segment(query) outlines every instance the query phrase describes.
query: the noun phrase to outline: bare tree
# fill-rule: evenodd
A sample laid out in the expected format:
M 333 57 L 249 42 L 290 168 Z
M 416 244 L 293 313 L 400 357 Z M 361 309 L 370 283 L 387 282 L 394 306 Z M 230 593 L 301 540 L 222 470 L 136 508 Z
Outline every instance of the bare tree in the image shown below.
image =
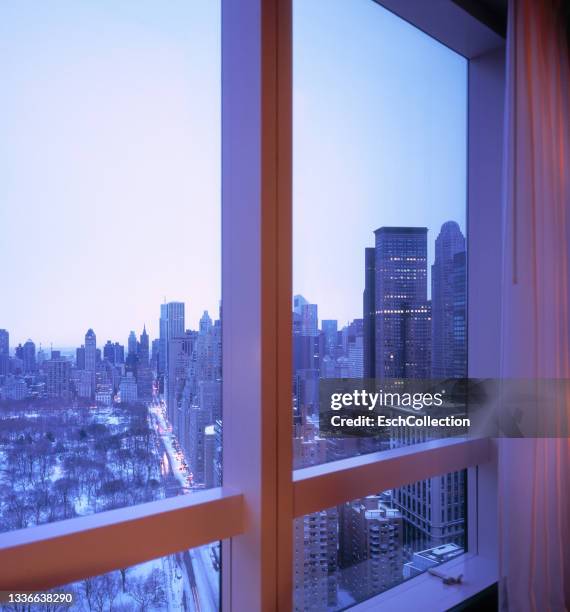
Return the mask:
M 166 594 L 164 588 L 164 576 L 162 571 L 155 567 L 148 576 L 144 578 L 131 579 L 129 593 L 134 600 L 138 603 L 140 612 L 145 612 L 148 610 L 160 610 L 166 603 Z

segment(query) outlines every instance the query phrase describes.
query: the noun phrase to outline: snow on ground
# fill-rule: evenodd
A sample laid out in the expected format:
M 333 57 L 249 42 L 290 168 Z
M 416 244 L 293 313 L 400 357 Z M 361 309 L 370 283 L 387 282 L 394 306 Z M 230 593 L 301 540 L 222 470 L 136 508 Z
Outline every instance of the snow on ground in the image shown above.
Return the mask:
M 74 504 L 75 512 L 79 515 L 91 514 L 93 511 L 92 506 L 89 502 L 87 494 L 83 494 L 75 500 Z
M 185 594 L 185 583 L 182 570 L 180 568 L 176 556 L 172 555 L 163 559 L 163 564 L 168 583 L 167 586 L 168 608 L 169 611 L 174 611 L 185 610 L 184 602 Z
M 190 551 L 190 556 L 194 570 L 196 582 L 201 604 L 201 608 L 203 612 L 208 612 L 218 610 L 219 604 L 219 583 L 220 575 L 213 567 L 210 552 L 212 545 L 206 545 Z
M 61 466 L 59 462 L 53 467 L 53 468 L 49 476 L 50 480 L 53 482 L 63 477 L 63 471 Z

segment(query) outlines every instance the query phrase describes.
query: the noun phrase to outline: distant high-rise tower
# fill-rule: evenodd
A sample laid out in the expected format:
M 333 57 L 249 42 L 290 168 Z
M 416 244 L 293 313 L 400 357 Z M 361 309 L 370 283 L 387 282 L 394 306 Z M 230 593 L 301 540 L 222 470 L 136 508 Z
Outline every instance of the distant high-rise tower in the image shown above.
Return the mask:
M 316 304 L 310 304 L 302 295 L 294 295 L 293 310 L 298 316 L 299 324 L 299 333 L 304 336 L 311 336 L 316 337 L 319 335 L 318 324 L 318 308 Z
M 334 359 L 336 356 L 338 341 L 338 320 L 322 320 L 321 326 L 323 337 L 323 348 L 322 355 L 327 355 Z
M 134 331 L 131 331 L 128 338 L 128 345 L 127 343 L 128 350 L 128 354 L 131 355 L 136 355 L 137 353 L 137 340 L 136 335 Z
M 185 307 L 183 302 L 170 302 L 161 305 L 160 314 L 160 321 L 159 328 L 160 332 L 159 369 L 162 374 L 166 373 L 168 360 L 168 344 L 170 339 L 183 336 L 185 329 Z
M 95 372 L 96 370 L 97 357 L 96 336 L 92 328 L 90 328 L 87 332 L 85 336 L 85 370 Z
M 117 364 L 121 364 L 125 362 L 124 346 L 119 344 L 120 343 L 116 342 L 114 343 L 115 355 L 115 363 Z
M 375 326 L 376 378 L 429 378 L 430 372 L 431 324 L 430 305 L 427 301 L 427 227 L 383 227 L 375 231 Z
M 152 340 L 151 347 L 151 366 L 153 370 L 158 370 L 159 365 L 158 365 L 160 353 L 160 339 L 159 338 Z
M 46 375 L 46 390 L 48 397 L 54 398 L 57 397 L 67 399 L 70 397 L 71 391 L 70 387 L 71 363 L 60 355 L 57 351 L 52 351 L 52 355 L 50 359 L 45 361 L 44 368 Z
M 455 378 L 463 378 L 467 376 L 467 281 L 466 277 L 467 273 L 467 261 L 466 252 L 464 251 L 454 255 L 453 296 L 453 337 L 454 347 L 453 352 L 454 356 L 453 363 L 453 367 L 451 376 Z
M 103 351 L 103 356 L 104 360 L 112 364 L 116 363 L 115 362 L 115 353 L 114 344 L 109 339 L 104 346 Z
M 443 378 L 452 377 L 459 373 L 460 377 L 464 377 L 466 364 L 461 364 L 462 358 L 455 354 L 457 348 L 463 356 L 467 353 L 456 342 L 454 332 L 454 312 L 456 301 L 462 297 L 455 294 L 456 286 L 465 288 L 465 260 L 456 260 L 455 256 L 461 253 L 465 253 L 465 239 L 457 223 L 453 221 L 448 221 L 442 225 L 441 230 L 435 242 L 435 259 L 432 269 L 431 281 L 432 289 L 432 352 L 431 377 L 436 378 Z M 462 274 L 463 279 L 457 277 Z
M 375 360 L 376 356 L 375 333 L 375 302 L 376 298 L 375 289 L 376 274 L 375 255 L 375 248 L 365 248 L 365 287 L 363 295 L 363 350 L 364 354 L 363 359 L 363 374 L 364 378 L 372 378 L 376 376 Z
M 76 351 L 76 368 L 79 370 L 85 370 L 85 347 L 83 344 L 82 346 L 77 348 Z
M 9 356 L 9 332 L 4 329 L 0 329 L 0 355 L 4 355 Z
M 4 375 L 8 374 L 9 368 L 9 332 L 4 329 L 0 329 L 0 375 Z
M 146 326 L 144 326 L 143 331 L 140 336 L 140 340 L 137 347 L 137 376 L 138 399 L 141 400 L 146 400 L 152 398 L 153 384 L 153 373 L 149 363 L 149 337 L 146 331 Z
M 35 343 L 29 338 L 23 346 L 23 361 L 24 373 L 28 374 L 36 372 L 36 350 Z
M 143 328 L 143 331 L 140 336 L 140 340 L 137 348 L 138 354 L 138 359 L 139 365 L 144 367 L 148 367 L 149 363 L 149 337 L 146 331 L 146 324 Z

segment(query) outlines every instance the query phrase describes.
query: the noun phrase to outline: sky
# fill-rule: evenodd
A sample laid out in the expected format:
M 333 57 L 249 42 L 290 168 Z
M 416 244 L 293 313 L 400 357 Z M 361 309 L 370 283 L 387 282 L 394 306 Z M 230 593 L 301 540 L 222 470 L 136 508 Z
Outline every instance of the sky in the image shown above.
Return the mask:
M 221 234 L 220 149 L 220 0 L 97 0 L 21 0 L 0 5 L 0 255 L 1 268 L 0 327 L 10 330 L 12 346 L 31 337 L 37 344 L 67 347 L 81 345 L 87 327 L 95 330 L 100 346 L 108 339 L 126 344 L 128 332 L 146 326 L 152 338 L 158 334 L 159 305 L 165 300 L 185 301 L 187 327 L 195 328 L 204 309 L 216 315 L 220 297 Z M 383 225 L 426 225 L 429 229 L 430 253 L 441 223 L 454 218 L 465 229 L 467 61 L 369 0 L 296 0 L 294 4 L 294 292 L 319 305 L 319 318 L 337 318 L 342 324 L 361 315 L 365 246 L 373 246 L 373 230 Z
M 467 63 L 464 58 L 370 0 L 313 0 L 294 3 L 294 154 L 293 158 L 294 246 L 294 292 L 319 305 L 319 319 L 338 319 L 340 324 L 362 317 L 362 293 L 364 286 L 364 247 L 374 246 L 374 230 L 382 226 L 428 226 L 428 262 L 433 262 L 434 241 L 444 221 L 456 220 L 465 234 L 466 188 Z
M 4 262 L 0 325 L 11 332 L 11 344 L 31 338 L 37 343 L 78 346 L 89 326 L 95 330 L 100 345 L 110 338 L 125 344 L 131 328 L 139 334 L 145 324 L 153 337 L 157 335 L 160 304 L 165 299 L 186 301 L 188 324 L 195 327 L 204 309 L 217 314 L 220 292 L 220 9 L 216 0 L 96 0 L 20 0 L 0 3 L 0 217 L 0 261 Z

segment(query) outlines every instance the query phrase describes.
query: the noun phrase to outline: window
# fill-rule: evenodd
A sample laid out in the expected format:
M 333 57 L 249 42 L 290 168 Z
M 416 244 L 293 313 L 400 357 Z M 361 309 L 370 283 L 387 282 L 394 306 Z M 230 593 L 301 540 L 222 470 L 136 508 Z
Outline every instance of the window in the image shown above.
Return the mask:
M 346 2 L 293 2 L 293 354 L 294 468 L 301 468 L 356 455 L 426 442 L 432 435 L 429 430 L 396 426 L 383 436 L 329 437 L 320 430 L 320 419 L 326 412 L 319 390 L 321 379 L 353 379 L 354 389 L 360 389 L 358 379 L 443 379 L 467 377 L 466 248 L 467 60 L 372 1 Z M 450 545 L 457 555 L 465 551 L 463 526 L 466 513 L 466 472 L 460 472 L 387 491 L 295 520 L 295 609 L 340 609 L 374 595 L 419 572 L 408 571 L 418 553 Z M 394 530 L 384 550 L 371 531 L 384 528 Z M 326 537 L 309 537 L 315 524 Z M 308 530 L 309 538 L 298 537 Z
M 494 554 L 493 512 L 496 493 L 493 445 L 489 440 L 458 438 L 426 441 L 320 459 L 317 453 L 308 463 L 295 464 L 292 450 L 293 324 L 293 221 L 293 172 L 295 136 L 292 66 L 292 3 L 285 0 L 222 0 L 221 56 L 222 72 L 221 116 L 223 360 L 223 485 L 112 509 L 0 533 L 0 590 L 47 590 L 221 542 L 221 601 L 225 610 L 293 609 L 296 560 L 307 560 L 308 575 L 317 577 L 323 565 L 314 562 L 320 553 L 303 548 L 303 557 L 295 554 L 295 534 L 304 542 L 314 536 L 338 546 L 333 533 L 321 528 L 318 517 L 371 496 L 399 490 L 404 511 L 420 513 L 418 526 L 426 532 L 440 514 L 430 505 L 430 484 L 437 480 L 444 500 L 453 498 L 461 477 L 440 481 L 442 473 L 468 474 L 466 547 L 469 552 L 455 561 L 475 569 L 468 584 L 447 590 L 439 608 L 447 610 L 496 579 L 490 560 Z M 493 223 L 500 183 L 500 163 L 474 164 L 478 157 L 497 162 L 500 149 L 502 41 L 455 4 L 444 2 L 427 18 L 407 6 L 396 7 L 398 14 L 469 58 L 468 169 L 469 217 L 469 328 L 478 325 L 482 333 L 469 334 L 469 367 L 475 376 L 487 375 L 494 351 L 492 333 L 484 332 L 480 312 L 488 323 L 496 306 L 491 293 L 483 289 L 498 280 L 492 257 L 479 257 L 500 240 L 500 223 Z M 148 242 L 150 252 L 179 277 L 187 278 L 182 259 L 175 257 L 176 249 L 188 246 L 207 229 L 169 217 L 168 226 L 159 224 L 168 203 L 159 202 Z M 416 596 L 433 577 L 423 574 L 407 581 L 404 591 L 397 585 L 359 607 L 377 606 L 377 597 L 403 602 L 412 591 Z M 156 403 L 151 408 L 163 429 L 181 427 L 180 415 L 166 396 L 166 407 Z M 132 29 L 146 35 L 166 17 L 161 10 L 149 21 L 135 18 Z M 363 251 L 347 279 L 363 290 Z M 190 19 L 177 18 L 164 40 L 172 42 L 173 32 L 188 31 Z M 176 304 L 163 317 L 164 334 L 179 321 Z M 16 82 L 26 71 L 25 54 L 14 60 Z M 294 287 L 310 304 L 326 302 Z M 374 224 L 363 237 L 362 246 L 371 246 Z M 192 263 L 196 269 L 213 263 L 205 256 Z M 314 321 L 309 307 L 303 323 L 313 330 Z M 205 173 L 198 173 L 196 188 L 208 183 Z M 126 287 L 130 278 L 128 267 L 119 270 Z M 114 29 L 106 22 L 98 34 L 107 36 Z M 130 238 L 141 235 L 133 217 Z M 119 300 L 114 294 L 101 308 L 110 308 Z M 378 523 L 370 535 L 381 540 L 382 532 Z M 9 37 L 5 26 L 0 32 L 3 46 Z M 333 138 L 342 121 L 324 135 Z M 123 248 L 123 241 L 116 236 L 111 246 Z M 40 251 L 46 262 L 54 247 Z M 136 3 L 137 10 L 145 11 L 152 5 Z M 358 9 L 379 7 L 361 1 Z M 204 101 L 194 88 L 191 99 Z M 330 248 L 340 250 L 333 235 Z M 195 295 L 190 297 L 191 308 L 197 307 Z M 445 524 L 447 539 L 454 526 Z M 6 206 L 0 208 L 5 228 Z M 95 272 L 102 275 L 107 269 L 100 265 Z M 166 239 L 170 227 L 176 236 Z M 326 320 L 345 315 L 331 313 Z M 493 129 L 472 129 L 477 124 Z M 75 287 L 82 275 L 74 274 Z M 160 148 L 166 166 L 169 159 Z M 479 265 L 472 266 L 474 252 Z M 381 3 L 394 8 L 390 0 Z
M 442 514 L 442 521 L 425 521 L 425 504 L 423 511 L 416 502 L 427 485 L 424 481 L 354 500 L 295 519 L 294 530 L 295 552 L 294 579 L 294 607 L 299 610 L 316 609 L 341 610 L 374 596 L 443 563 L 463 555 L 465 551 L 465 522 L 463 518 L 446 522 Z M 434 478 L 427 482 L 428 490 L 427 504 L 430 508 L 439 506 L 440 482 L 454 478 L 452 474 L 441 478 Z M 465 486 L 465 472 L 460 472 L 460 487 Z M 442 493 L 441 507 L 449 503 Z
M 324 442 L 318 435 L 318 392 L 320 379 L 404 378 L 421 379 L 463 378 L 467 375 L 466 274 L 467 60 L 374 2 L 365 0 L 348 4 L 341 2 L 293 3 L 293 187 L 293 307 L 294 445 L 295 463 L 298 467 L 424 440 L 401 428 L 389 438 L 375 443 L 367 437 Z M 337 45 L 339 36 L 347 43 Z
M 60 587 L 52 592 L 73 598 L 74 608 L 81 612 L 90 610 L 139 609 L 160 612 L 168 610 L 187 609 L 201 609 L 210 610 L 217 609 L 219 600 L 219 581 L 216 576 L 220 568 L 220 543 L 213 544 L 152 560 L 145 563 L 92 577 Z M 17 595 L 13 595 L 13 599 L 17 599 Z
M 220 486 L 222 480 L 220 190 L 220 8 L 218 3 L 144 3 L 34 2 L 1 7 L 2 81 L 9 85 L 1 102 L 2 164 L 0 191 L 3 238 L 0 248 L 6 296 L 0 311 L 0 531 L 7 532 L 161 500 Z M 195 549 L 177 571 L 186 577 L 182 583 L 172 580 L 173 563 L 162 563 L 160 581 L 165 600 L 150 607 L 158 609 L 173 601 L 173 585 L 180 584 L 207 609 L 218 608 L 220 562 L 210 563 L 211 547 Z M 208 577 L 197 585 L 188 581 L 192 573 Z M 205 583 L 216 585 L 215 594 L 201 592 Z M 112 592 L 115 573 L 104 578 Z

